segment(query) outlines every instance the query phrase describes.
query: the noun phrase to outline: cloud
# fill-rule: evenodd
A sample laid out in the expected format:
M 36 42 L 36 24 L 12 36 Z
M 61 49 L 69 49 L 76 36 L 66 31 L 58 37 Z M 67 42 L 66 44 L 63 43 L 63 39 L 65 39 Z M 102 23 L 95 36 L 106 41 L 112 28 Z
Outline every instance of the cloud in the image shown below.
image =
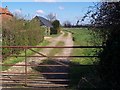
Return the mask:
M 57 7 L 61 10 L 64 10 L 64 7 L 62 6 Z
M 46 13 L 42 10 L 37 10 L 36 13 L 39 14 L 43 14 Z
M 16 9 L 14 12 L 14 13 L 19 14 L 23 13 L 22 12 L 22 10 L 20 9 Z
M 33 0 L 36 2 L 56 2 L 56 0 Z

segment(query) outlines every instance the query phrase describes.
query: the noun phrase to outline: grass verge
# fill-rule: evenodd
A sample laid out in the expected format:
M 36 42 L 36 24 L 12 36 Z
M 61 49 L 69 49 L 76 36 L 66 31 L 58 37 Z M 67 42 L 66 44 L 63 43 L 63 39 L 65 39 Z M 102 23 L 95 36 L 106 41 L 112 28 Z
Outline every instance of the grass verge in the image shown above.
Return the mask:
M 68 32 L 64 32 L 66 33 L 62 36 L 67 37 L 68 36 Z
M 58 53 L 59 53 L 64 49 L 58 48 L 54 48 L 49 52 L 48 56 L 53 56 Z M 60 41 L 59 41 L 56 46 L 64 46 L 64 42 Z
M 70 84 L 70 88 L 72 88 L 72 90 L 80 90 L 78 89 L 83 90 L 88 90 L 88 88 L 92 90 L 93 89 L 94 90 L 94 88 L 99 86 L 100 79 L 98 74 L 96 70 L 96 66 L 94 65 L 85 65 L 75 66 L 74 62 L 72 65 L 71 63 L 70 72 L 71 72 L 70 75 L 70 80 L 71 80 Z M 84 78 L 87 80 L 82 79 Z
M 95 58 L 74 58 L 71 60 L 70 71 L 70 78 L 71 82 L 70 83 L 70 87 L 72 90 L 76 90 L 76 87 L 77 89 L 79 84 L 80 86 L 80 88 L 94 88 L 94 84 L 96 87 L 98 84 L 99 76 L 97 74 L 96 68 L 94 64 L 98 62 L 99 61 Z M 94 38 L 93 34 L 91 34 L 92 32 L 86 28 L 70 28 L 63 30 L 66 31 L 72 33 L 74 44 L 74 45 L 83 46 L 94 46 L 96 42 L 95 43 L 93 39 L 97 39 L 98 38 Z M 80 48 L 76 48 L 72 51 L 71 55 L 76 56 L 92 56 L 96 54 L 97 51 L 98 53 L 100 49 L 95 49 L 93 48 L 89 49 L 85 48 L 85 49 Z M 82 80 L 83 77 L 87 79 L 89 81 L 87 82 L 84 80 Z M 97 42 L 98 45 L 101 45 L 101 42 Z M 93 86 L 90 84 L 91 82 L 93 85 Z
M 90 29 L 89 31 L 87 28 L 69 28 L 71 29 L 67 29 L 63 30 L 71 33 L 72 33 L 74 44 L 74 45 L 79 46 L 94 46 L 93 38 L 94 38 L 91 33 L 92 33 Z M 89 49 L 85 48 L 84 49 L 82 48 L 74 48 L 71 54 L 71 55 L 76 56 L 81 56 L 79 55 L 84 56 L 91 56 L 96 54 L 96 52 L 97 52 L 101 49 L 87 48 Z M 96 63 L 94 62 L 96 62 L 98 61 L 94 58 L 73 58 L 72 61 L 74 63 L 86 65 L 90 64 L 89 65 Z M 98 43 L 101 44 L 101 42 Z

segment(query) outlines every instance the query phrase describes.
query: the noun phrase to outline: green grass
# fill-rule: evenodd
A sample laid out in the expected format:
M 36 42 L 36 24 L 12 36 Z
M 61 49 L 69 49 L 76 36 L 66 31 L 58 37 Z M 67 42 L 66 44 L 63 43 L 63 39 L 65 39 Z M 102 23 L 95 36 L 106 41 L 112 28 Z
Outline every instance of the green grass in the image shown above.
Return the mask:
M 4 64 L 16 64 L 16 63 L 24 61 L 25 58 L 23 57 L 10 57 L 6 59 L 3 63 Z M 38 45 L 36 46 L 44 46 L 48 45 L 49 42 L 48 41 L 44 41 Z M 33 51 L 29 50 L 27 50 L 27 55 L 31 55 L 35 54 Z M 9 69 L 11 67 L 9 66 L 2 66 L 2 69 L 3 71 Z M 22 53 L 21 51 L 19 55 L 24 56 L 25 54 L 25 52 L 23 50 Z M 37 51 L 41 50 L 41 48 L 31 48 L 36 51 Z
M 71 33 L 72 33 L 74 44 L 74 45 L 83 46 L 94 46 L 94 39 L 93 41 L 94 37 L 93 35 L 92 37 L 91 30 L 89 30 L 86 28 L 69 28 L 71 29 L 67 29 L 63 31 L 67 31 Z M 74 49 L 73 50 L 71 55 L 76 56 L 91 56 L 96 54 L 96 50 L 98 53 L 99 49 L 90 48 L 92 49 L 88 48 L 90 49 L 85 48 L 87 49 L 77 48 L 76 48 Z M 86 65 L 90 64 L 90 65 L 98 61 L 94 58 L 75 58 L 71 60 L 73 61 L 72 62 L 81 64 Z M 100 42 L 99 43 L 100 45 Z
M 70 85 L 70 89 L 72 90 L 76 90 L 76 88 L 81 78 L 84 77 L 89 81 L 95 85 L 98 83 L 99 77 L 97 74 L 96 69 L 97 68 L 93 65 L 97 62 L 99 61 L 95 58 L 73 58 L 72 60 L 71 58 L 70 74 L 70 81 L 71 79 Z M 97 46 L 98 45 L 101 45 L 101 42 L 103 40 L 101 40 L 98 38 L 94 38 L 94 37 L 91 30 L 89 30 L 86 28 L 65 28 L 65 30 L 63 31 L 72 33 L 74 44 L 74 45 L 81 46 L 94 46 L 96 43 L 95 41 L 94 39 L 98 39 L 99 40 L 95 40 L 97 41 L 101 41 L 100 42 L 97 42 Z M 92 49 L 83 48 L 85 49 L 80 48 L 76 48 L 72 51 L 71 55 L 76 56 L 92 56 L 96 54 L 96 52 L 97 52 L 101 49 L 96 49 L 90 48 Z M 83 80 L 80 84 L 82 88 L 94 88 L 91 85 Z M 79 66 L 74 66 L 76 65 L 81 65 Z
M 87 88 L 95 88 L 90 84 L 89 83 L 89 82 L 93 84 L 94 86 L 98 86 L 99 84 L 99 80 L 100 80 L 98 75 L 96 71 L 96 67 L 93 65 L 87 65 L 81 66 L 83 65 L 79 66 L 75 66 L 71 65 L 70 69 L 71 70 L 69 71 L 73 73 L 70 73 L 70 78 L 71 82 L 70 83 L 70 87 L 74 89 L 71 90 L 76 90 L 76 88 L 79 82 L 80 82 L 80 84 L 79 84 L 81 88 L 84 88 L 82 89 Z M 82 79 L 83 77 L 87 79 L 89 81 L 87 82 L 83 80 Z M 81 82 L 79 81 L 81 80 Z
M 66 31 L 65 34 L 62 36 L 67 37 L 68 35 L 68 33 Z
M 55 48 L 53 49 L 49 52 L 48 56 L 53 56 L 58 53 L 59 53 L 64 49 L 59 48 Z M 64 46 L 64 42 L 60 41 L 59 41 L 56 46 Z

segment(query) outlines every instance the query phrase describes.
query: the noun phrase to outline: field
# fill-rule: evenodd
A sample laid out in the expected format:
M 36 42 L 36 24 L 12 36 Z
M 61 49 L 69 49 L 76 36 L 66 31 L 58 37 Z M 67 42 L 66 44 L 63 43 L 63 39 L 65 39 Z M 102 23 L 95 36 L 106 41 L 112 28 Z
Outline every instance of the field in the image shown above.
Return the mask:
M 92 31 L 87 29 L 88 28 L 69 28 L 71 29 L 66 29 L 63 31 L 72 33 L 74 44 L 76 46 L 94 46 L 95 44 L 95 39 L 93 35 L 92 36 Z M 92 49 L 88 48 L 90 49 L 84 48 L 85 49 L 81 48 L 75 48 L 75 50 L 74 48 L 71 54 L 71 55 L 76 56 L 91 56 L 97 54 L 95 53 L 99 51 L 99 49 L 90 48 Z M 75 58 L 71 60 L 73 61 L 71 62 L 78 64 L 87 65 L 91 65 L 97 62 L 98 61 L 94 58 Z M 98 42 L 97 45 L 101 45 L 101 42 Z M 98 39 L 100 38 L 95 38 Z M 101 41 L 103 40 L 98 40 Z M 97 39 L 96 41 L 98 41 Z
M 96 58 L 73 58 L 72 60 L 71 58 L 70 74 L 70 78 L 71 80 L 70 85 L 72 89 L 72 90 L 79 87 L 82 88 L 94 88 L 98 85 L 99 81 L 99 76 L 97 75 L 96 66 L 97 62 L 98 64 L 98 59 Z M 93 35 L 91 30 L 89 30 L 86 28 L 67 28 L 63 30 L 66 32 L 71 32 L 73 37 L 74 45 L 79 46 L 88 46 L 101 45 L 101 42 L 100 41 L 103 41 L 98 38 L 96 38 L 96 40 L 95 39 Z M 96 52 L 99 52 L 100 49 L 88 49 L 76 48 L 78 49 L 73 49 L 72 53 L 70 54 L 73 56 L 91 56 L 96 55 Z M 100 42 L 98 42 L 96 43 L 95 41 L 98 41 Z

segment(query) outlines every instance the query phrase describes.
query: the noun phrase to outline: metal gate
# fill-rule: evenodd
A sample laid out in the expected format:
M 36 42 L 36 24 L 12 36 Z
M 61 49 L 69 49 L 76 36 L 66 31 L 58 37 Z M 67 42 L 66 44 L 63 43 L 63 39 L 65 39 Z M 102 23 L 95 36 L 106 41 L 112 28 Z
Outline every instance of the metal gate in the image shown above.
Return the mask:
M 99 57 L 97 56 L 80 56 L 82 55 L 76 56 L 47 56 L 43 54 L 38 52 L 38 51 L 33 50 L 33 48 L 103 48 L 103 46 L 56 46 L 44 46 L 46 47 L 40 46 L 3 46 L 0 48 L 14 48 L 23 49 L 25 53 L 24 55 L 9 55 L 9 57 L 24 57 L 24 63 L 20 64 L 0 64 L 5 67 L 6 66 L 24 67 L 24 72 L 6 71 L 1 71 L 2 79 L 1 77 L 2 82 L 2 86 L 5 87 L 10 87 L 14 86 L 19 87 L 37 87 L 39 88 L 44 87 L 51 88 L 55 87 L 59 88 L 62 87 L 64 88 L 69 87 L 69 81 L 70 83 L 69 74 L 69 62 L 62 60 L 56 60 L 59 58 L 67 58 L 67 60 L 73 58 L 86 58 L 84 57 L 90 58 Z M 43 63 L 38 63 L 34 62 L 34 59 L 30 64 L 26 59 L 31 57 L 46 57 L 51 62 Z M 27 51 L 28 49 L 39 55 L 27 55 Z M 31 70 L 28 70 L 29 69 Z M 32 70 L 34 71 L 31 71 Z

